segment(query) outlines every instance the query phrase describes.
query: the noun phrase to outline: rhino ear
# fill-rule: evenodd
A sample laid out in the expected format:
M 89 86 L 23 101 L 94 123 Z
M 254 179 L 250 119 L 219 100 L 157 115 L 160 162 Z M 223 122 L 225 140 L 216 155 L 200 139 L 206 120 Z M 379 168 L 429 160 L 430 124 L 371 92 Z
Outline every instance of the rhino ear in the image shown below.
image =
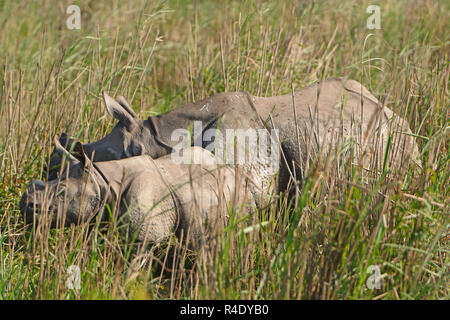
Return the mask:
M 63 146 L 67 146 L 67 141 L 68 137 L 66 133 L 64 132 L 62 132 L 60 138 L 59 136 L 59 141 Z
M 90 164 L 90 160 L 86 154 L 83 146 L 79 141 L 76 141 L 73 146 L 73 149 L 71 153 L 82 165 L 84 167 L 88 166 Z
M 56 136 L 54 141 L 55 145 L 55 150 L 59 153 L 61 157 L 66 157 L 72 162 L 74 162 L 78 160 L 64 147 L 62 143 L 65 140 L 60 137 L 59 140 Z
M 63 157 L 68 157 L 71 163 L 75 163 L 80 162 L 84 168 L 90 164 L 90 160 L 86 154 L 84 150 L 83 145 L 78 141 L 72 143 L 72 151 L 70 151 L 63 146 L 60 142 L 60 139 L 55 138 L 55 147 L 58 153 Z
M 58 140 L 59 140 L 60 144 L 67 150 L 71 150 L 72 144 L 73 144 L 75 140 L 69 137 L 66 133 L 62 132 L 61 135 Z
M 103 92 L 103 97 L 109 114 L 123 124 L 128 131 L 131 131 L 137 123 L 135 117 L 136 116 L 134 116 L 128 112 L 126 106 L 125 108 L 119 103 L 111 97 L 104 91 Z
M 137 118 L 137 115 L 136 115 L 128 101 L 122 95 L 118 95 L 120 96 L 117 96 L 116 100 L 122 107 L 126 109 L 126 110 L 133 118 Z

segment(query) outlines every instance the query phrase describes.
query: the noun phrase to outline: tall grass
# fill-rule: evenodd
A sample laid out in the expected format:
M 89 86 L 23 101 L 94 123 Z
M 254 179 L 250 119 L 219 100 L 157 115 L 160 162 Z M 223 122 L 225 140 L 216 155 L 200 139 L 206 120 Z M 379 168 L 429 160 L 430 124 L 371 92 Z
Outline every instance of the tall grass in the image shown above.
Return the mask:
M 436 1 L 378 1 L 382 13 L 380 30 L 366 29 L 368 2 L 338 1 L 112 1 L 80 1 L 82 30 L 67 30 L 66 4 L 60 1 L 39 1 L 0 1 L 1 102 L 0 111 L 0 299 L 172 298 L 245 299 L 448 299 L 449 245 L 449 92 L 449 4 Z M 320 79 L 335 76 L 357 79 L 392 109 L 408 121 L 420 147 L 423 168 L 407 167 L 407 174 L 399 176 L 388 167 L 376 174 L 368 173 L 338 152 L 332 156 L 342 161 L 313 161 L 293 204 L 280 197 L 270 207 L 240 219 L 231 217 L 229 225 L 217 241 L 216 252 L 191 252 L 174 239 L 149 251 L 141 250 L 119 235 L 120 225 L 113 220 L 109 225 L 82 226 L 51 230 L 43 225 L 36 232 L 24 227 L 18 204 L 21 194 L 32 179 L 45 178 L 44 168 L 55 134 L 65 131 L 85 142 L 97 140 L 112 128 L 113 122 L 106 114 L 100 95 L 101 90 L 126 96 L 142 119 L 219 92 L 244 90 L 259 96 L 286 94 Z M 67 267 L 78 265 L 82 273 L 81 289 L 73 291 L 66 288 Z M 366 282 L 372 275 L 369 266 L 379 266 L 383 277 L 380 289 L 370 289 Z M 395 151 L 394 139 L 390 148 Z

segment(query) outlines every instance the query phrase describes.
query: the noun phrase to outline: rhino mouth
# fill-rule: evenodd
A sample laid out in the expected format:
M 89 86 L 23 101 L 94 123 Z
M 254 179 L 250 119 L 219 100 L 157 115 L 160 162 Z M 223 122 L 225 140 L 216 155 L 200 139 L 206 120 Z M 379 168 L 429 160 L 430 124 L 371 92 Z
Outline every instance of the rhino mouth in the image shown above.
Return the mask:
M 33 196 L 30 197 L 26 194 L 24 194 L 21 199 L 19 205 L 21 213 L 24 215 L 24 220 L 26 225 L 33 224 L 33 222 L 38 222 L 39 216 L 45 212 L 52 214 L 56 212 L 57 208 L 53 205 L 51 201 L 43 207 L 42 203 L 33 200 Z

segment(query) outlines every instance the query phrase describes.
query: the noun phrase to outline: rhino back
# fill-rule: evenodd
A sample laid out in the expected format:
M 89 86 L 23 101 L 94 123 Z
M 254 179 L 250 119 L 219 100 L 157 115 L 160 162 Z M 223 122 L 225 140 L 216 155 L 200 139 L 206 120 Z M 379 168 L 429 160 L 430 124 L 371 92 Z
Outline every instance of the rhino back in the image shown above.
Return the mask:
M 158 136 L 169 145 L 173 146 L 177 141 L 171 141 L 172 132 L 177 129 L 183 129 L 192 130 L 195 121 L 201 122 L 202 127 L 202 131 L 209 129 L 220 129 L 223 133 L 227 129 L 243 129 L 260 127 L 260 123 L 257 115 L 253 110 L 248 102 L 248 94 L 244 92 L 231 92 L 227 93 L 220 93 L 199 101 L 181 106 L 165 113 L 164 113 L 151 118 L 158 128 Z
M 361 148 L 361 153 L 365 154 L 362 162 L 369 167 L 370 157 L 376 154 L 382 157 L 388 140 L 388 136 L 402 132 L 401 136 L 397 136 L 397 141 L 393 136 L 392 141 L 396 140 L 396 147 L 402 150 L 397 151 L 391 156 L 391 163 L 399 169 L 405 162 L 405 156 L 409 153 L 417 154 L 417 146 L 414 140 L 410 135 L 411 131 L 406 121 L 400 118 L 387 107 L 381 105 L 378 101 L 366 88 L 356 81 L 340 79 L 328 79 L 294 92 L 296 117 L 294 117 L 294 111 L 292 95 L 255 99 L 258 109 L 268 113 L 261 115 L 266 117 L 272 116 L 274 125 L 280 132 L 283 150 L 289 161 L 294 161 L 304 169 L 307 158 L 315 159 L 320 151 L 327 153 L 336 148 L 338 143 L 342 143 L 346 139 L 353 139 Z

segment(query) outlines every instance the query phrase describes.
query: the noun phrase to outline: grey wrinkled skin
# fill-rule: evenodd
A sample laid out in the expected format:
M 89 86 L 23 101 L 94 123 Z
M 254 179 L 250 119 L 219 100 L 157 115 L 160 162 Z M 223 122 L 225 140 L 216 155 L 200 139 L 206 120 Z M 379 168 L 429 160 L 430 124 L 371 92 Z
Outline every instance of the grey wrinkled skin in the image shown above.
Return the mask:
M 382 105 L 366 88 L 356 81 L 337 78 L 325 80 L 295 91 L 295 114 L 292 94 L 274 97 L 256 97 L 244 92 L 236 92 L 216 94 L 206 99 L 179 107 L 166 113 L 143 120 L 138 119 L 124 98 L 120 97 L 115 100 L 104 93 L 104 99 L 109 113 L 119 121 L 110 134 L 99 141 L 84 145 L 87 154 L 95 161 L 111 160 L 146 154 L 155 159 L 171 152 L 177 141 L 171 141 L 172 132 L 177 129 L 192 127 L 193 121 L 202 121 L 202 129 L 218 128 L 224 135 L 226 129 L 279 129 L 282 155 L 280 165 L 278 191 L 284 191 L 294 171 L 298 180 L 303 178 L 308 159 L 316 159 L 319 154 L 328 154 L 337 149 L 337 143 L 352 139 L 359 148 L 357 159 L 368 170 L 379 170 L 382 163 L 389 136 L 392 150 L 389 155 L 389 168 L 403 169 L 410 159 L 420 166 L 420 162 L 418 148 L 407 122 L 396 115 L 387 107 Z M 56 168 L 62 159 L 53 151 L 49 168 Z M 250 168 L 248 174 L 258 181 L 258 174 L 265 171 Z M 56 170 L 50 169 L 49 181 L 56 177 Z M 70 145 L 71 141 L 66 136 L 61 143 Z M 211 142 L 203 142 L 203 148 Z M 195 137 L 190 141 L 194 142 L 199 137 Z M 261 193 L 268 192 L 263 187 Z M 268 180 L 263 177 L 266 185 Z
M 200 164 L 175 164 L 169 155 L 154 160 L 148 155 L 139 156 L 120 160 L 92 163 L 82 149 L 81 143 L 77 142 L 74 147 L 68 167 L 60 178 L 48 182 L 34 181 L 24 193 L 20 202 L 20 208 L 25 217 L 26 223 L 39 223 L 42 214 L 47 210 L 49 214 L 52 227 L 88 222 L 97 215 L 106 203 L 111 207 L 118 203 L 118 220 L 127 225 L 130 236 L 135 237 L 137 241 L 153 244 L 166 239 L 172 234 L 189 238 L 194 243 L 203 242 L 205 238 L 224 228 L 228 221 L 229 206 L 237 207 L 245 204 L 249 198 L 243 181 L 236 179 L 234 169 L 218 166 L 212 154 L 208 151 L 199 147 L 187 148 L 188 152 L 199 153 L 202 160 Z M 56 150 L 64 156 L 64 148 L 57 143 Z M 109 214 L 105 214 L 102 219 L 107 220 Z M 252 208 L 250 203 L 247 212 Z

